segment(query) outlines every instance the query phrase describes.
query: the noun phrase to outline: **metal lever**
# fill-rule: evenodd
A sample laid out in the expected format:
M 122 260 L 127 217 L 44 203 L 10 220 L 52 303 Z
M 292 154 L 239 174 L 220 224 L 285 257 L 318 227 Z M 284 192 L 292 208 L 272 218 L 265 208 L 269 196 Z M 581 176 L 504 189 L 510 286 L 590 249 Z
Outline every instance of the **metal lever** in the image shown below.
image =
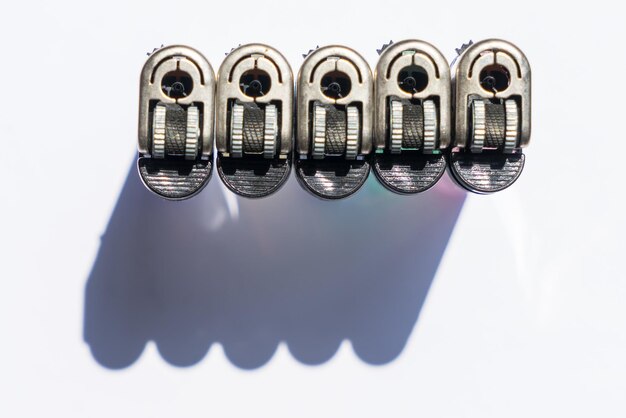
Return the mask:
M 298 76 L 297 101 L 298 112 L 296 162 L 296 173 L 301 184 L 308 190 L 317 196 L 326 199 L 337 199 L 344 198 L 354 193 L 363 185 L 369 174 L 369 163 L 366 158 L 371 151 L 372 139 L 372 113 L 373 85 L 371 71 L 366 61 L 355 51 L 343 46 L 327 46 L 315 50 L 306 58 Z
M 284 184 L 290 173 L 293 138 L 293 75 L 287 60 L 276 50 L 266 45 L 258 44 L 249 44 L 234 49 L 226 58 L 218 71 L 217 94 L 217 167 L 219 175 L 228 188 L 239 195 L 253 198 L 266 196 L 276 191 Z
M 448 64 L 443 55 L 433 46 L 420 40 L 406 40 L 394 44 L 386 45 L 383 49 L 375 73 L 376 114 L 375 119 L 375 152 L 373 164 L 374 173 L 384 186 L 397 193 L 408 194 L 422 192 L 433 186 L 445 172 L 446 164 L 443 152 L 450 142 L 451 118 L 451 100 L 450 73 Z
M 140 81 L 140 92 L 138 149 L 139 153 L 138 168 L 142 180 L 147 188 L 164 198 L 175 200 L 188 198 L 198 193 L 209 181 L 212 171 L 212 154 L 215 80 L 213 70 L 208 61 L 197 51 L 189 47 L 177 45 L 159 49 L 150 56 L 142 69 Z
M 523 53 L 514 45 L 505 41 L 492 39 L 476 43 L 463 50 L 456 67 L 455 78 L 456 95 L 455 100 L 456 111 L 454 147 L 451 151 L 449 165 L 454 179 L 463 187 L 470 191 L 483 194 L 501 191 L 515 182 L 522 172 L 525 160 L 522 148 L 527 146 L 530 138 L 531 114 L 531 73 L 529 64 Z

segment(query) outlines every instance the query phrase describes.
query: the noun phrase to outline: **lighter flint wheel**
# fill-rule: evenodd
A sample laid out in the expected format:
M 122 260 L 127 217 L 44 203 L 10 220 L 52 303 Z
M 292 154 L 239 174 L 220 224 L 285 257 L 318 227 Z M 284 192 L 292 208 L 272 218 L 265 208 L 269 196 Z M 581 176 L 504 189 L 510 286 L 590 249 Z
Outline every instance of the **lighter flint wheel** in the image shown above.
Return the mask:
M 231 150 L 230 150 L 232 157 L 238 158 L 242 157 L 243 153 L 243 147 L 244 113 L 244 106 L 240 104 L 235 104 L 232 106 L 231 127 Z
M 358 152 L 358 141 L 360 134 L 360 120 L 359 111 L 357 107 L 353 106 L 348 106 L 346 110 L 347 114 L 347 121 L 346 144 L 346 159 L 352 160 L 356 159 Z
M 325 152 L 326 130 L 326 108 L 320 105 L 316 104 L 314 107 L 313 136 L 313 145 L 312 154 L 314 159 L 320 159 L 324 158 Z
M 435 104 L 432 100 L 426 100 L 423 104 L 424 123 L 423 146 L 424 153 L 431 153 L 435 150 L 437 145 L 438 123 L 437 108 Z
M 391 119 L 390 123 L 391 127 L 390 138 L 390 149 L 392 154 L 400 154 L 401 152 L 403 137 L 403 103 L 397 100 L 391 100 Z
M 278 111 L 276 105 L 268 105 L 265 109 L 264 134 L 264 157 L 267 159 L 271 159 L 275 157 L 277 148 L 278 128 Z
M 197 157 L 199 143 L 200 127 L 200 121 L 199 112 L 198 108 L 194 106 L 190 106 L 187 110 L 186 142 L 185 143 L 185 160 L 195 160 Z
M 152 128 L 153 132 L 152 139 L 152 158 L 161 159 L 165 158 L 166 127 L 166 107 L 160 104 L 155 107 L 153 114 L 153 121 Z
M 517 104 L 514 100 L 505 100 L 505 106 L 506 122 L 505 120 L 506 128 L 504 149 L 504 153 L 509 154 L 513 152 L 516 149 L 518 141 L 519 123 L 519 112 Z
M 472 139 L 473 139 L 471 148 L 472 152 L 478 153 L 483 150 L 486 133 L 486 105 L 484 101 L 480 100 L 474 100 L 472 103 Z

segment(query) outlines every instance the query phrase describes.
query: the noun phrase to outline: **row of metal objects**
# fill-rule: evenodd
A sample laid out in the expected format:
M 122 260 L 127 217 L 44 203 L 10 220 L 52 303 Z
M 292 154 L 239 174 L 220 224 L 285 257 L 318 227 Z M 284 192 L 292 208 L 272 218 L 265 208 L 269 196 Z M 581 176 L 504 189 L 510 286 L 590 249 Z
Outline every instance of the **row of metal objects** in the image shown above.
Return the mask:
M 345 198 L 358 190 L 364 183 L 372 169 L 379 181 L 392 191 L 404 194 L 418 193 L 432 187 L 449 167 L 452 177 L 464 188 L 477 193 L 492 193 L 506 188 L 518 178 L 524 165 L 523 147 L 528 145 L 530 134 L 530 67 L 524 54 L 512 44 L 501 40 L 487 40 L 462 46 L 451 70 L 443 55 L 432 45 L 417 39 L 384 45 L 373 76 L 366 61 L 356 52 L 344 46 L 327 46 L 311 51 L 306 57 L 298 75 L 295 96 L 293 75 L 287 60 L 274 48 L 260 44 L 242 45 L 228 54 L 215 77 L 212 67 L 202 54 L 187 46 L 168 46 L 151 54 L 141 73 L 140 88 L 138 167 L 143 182 L 150 190 L 167 199 L 185 199 L 198 193 L 208 182 L 212 174 L 214 141 L 217 149 L 216 165 L 219 176 L 229 189 L 244 197 L 263 197 L 277 191 L 289 176 L 293 160 L 299 183 L 315 195 L 327 199 Z

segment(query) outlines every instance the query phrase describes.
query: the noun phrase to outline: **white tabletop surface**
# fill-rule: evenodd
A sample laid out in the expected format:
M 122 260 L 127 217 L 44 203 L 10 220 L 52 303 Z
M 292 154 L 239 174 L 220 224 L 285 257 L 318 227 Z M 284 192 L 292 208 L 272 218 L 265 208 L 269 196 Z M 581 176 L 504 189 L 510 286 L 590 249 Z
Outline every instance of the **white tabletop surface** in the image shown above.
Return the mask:
M 3 4 L 0 121 L 1 163 L 0 240 L 0 417 L 25 417 L 618 417 L 626 414 L 626 274 L 623 267 L 626 227 L 622 152 L 625 90 L 624 13 L 615 2 L 558 5 L 547 2 L 348 2 L 320 0 L 315 2 L 62 1 L 14 2 Z M 217 70 L 227 51 L 241 43 L 264 42 L 281 50 L 297 73 L 304 52 L 320 44 L 343 43 L 361 52 L 373 68 L 382 43 L 416 37 L 435 44 L 450 61 L 462 42 L 491 37 L 511 40 L 527 54 L 533 71 L 533 131 L 524 174 L 512 188 L 492 196 L 465 195 L 446 178 L 428 193 L 407 198 L 385 191 L 372 176 L 357 196 L 340 202 L 320 202 L 301 189 L 293 176 L 280 192 L 259 202 L 241 199 L 224 190 L 216 174 L 201 195 L 184 203 L 166 203 L 146 192 L 135 173 L 139 73 L 149 51 L 163 44 L 183 43 L 201 50 Z

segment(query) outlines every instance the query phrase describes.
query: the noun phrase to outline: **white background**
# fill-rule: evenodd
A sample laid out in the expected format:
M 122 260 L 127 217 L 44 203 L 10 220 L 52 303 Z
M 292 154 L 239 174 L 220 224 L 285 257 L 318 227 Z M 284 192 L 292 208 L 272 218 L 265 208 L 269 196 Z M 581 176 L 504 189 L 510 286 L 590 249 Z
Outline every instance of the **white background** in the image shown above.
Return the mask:
M 623 265 L 626 204 L 622 160 L 625 85 L 624 12 L 610 2 L 592 2 L 584 7 L 546 2 L 320 2 L 186 2 L 182 1 L 106 2 L 3 2 L 0 121 L 1 160 L 0 237 L 0 416 L 5 417 L 518 417 L 617 417 L 626 415 L 626 286 Z M 232 344 L 217 340 L 203 348 L 209 352 L 180 358 L 148 335 L 145 346 L 124 364 L 114 365 L 116 343 L 122 351 L 134 336 L 99 343 L 104 355 L 91 352 L 89 342 L 107 322 L 86 323 L 86 313 L 105 296 L 85 291 L 113 211 L 134 163 L 139 73 L 149 51 L 162 44 L 184 43 L 201 50 L 217 70 L 226 52 L 240 43 L 263 42 L 282 50 L 296 72 L 302 61 L 301 54 L 318 45 L 338 43 L 354 47 L 375 67 L 376 49 L 389 40 L 416 38 L 434 43 L 450 61 L 461 42 L 493 37 L 511 40 L 527 54 L 533 71 L 533 131 L 524 174 L 512 188 L 494 196 L 462 196 L 446 180 L 425 195 L 404 197 L 384 192 L 371 177 L 360 197 L 333 203 L 318 202 L 297 187 L 294 177 L 277 195 L 259 202 L 242 201 L 221 190 L 216 174 L 194 207 L 206 207 L 207 233 L 242 221 L 254 226 L 255 207 L 269 220 L 274 210 L 299 205 L 314 208 L 318 219 L 291 217 L 285 227 L 276 214 L 272 228 L 309 229 L 338 213 L 348 235 L 349 210 L 374 202 L 354 228 L 378 228 L 347 265 L 374 258 L 389 272 L 371 280 L 379 290 L 396 275 L 418 274 L 423 264 L 411 260 L 413 251 L 394 252 L 392 233 L 385 236 L 385 223 L 399 223 L 425 249 L 430 235 L 421 231 L 435 214 L 427 205 L 455 201 L 461 214 L 451 218 L 450 238 L 415 311 L 397 334 L 393 294 L 378 307 L 388 314 L 379 334 L 360 344 L 350 337 L 352 306 L 370 322 L 379 315 L 360 304 L 357 274 L 346 284 L 330 270 L 316 301 L 333 300 L 325 324 L 347 323 L 335 339 L 339 346 L 319 355 L 327 327 L 310 332 L 311 321 L 291 324 L 308 339 L 298 347 L 295 338 L 278 338 L 276 352 L 246 365 L 254 351 L 256 329 L 246 329 L 246 317 L 239 318 L 243 330 Z M 236 321 L 246 280 L 230 294 L 212 294 Z M 275 263 L 278 277 L 289 262 L 271 250 L 261 255 L 264 263 Z M 301 235 L 310 250 L 331 245 L 333 240 Z M 385 353 L 385 335 L 402 335 L 399 346 Z M 235 265 L 207 254 L 210 264 L 224 272 Z M 136 294 L 127 303 L 132 307 L 155 295 Z M 164 338 L 180 353 L 186 341 Z M 185 299 L 168 302 L 168 309 L 184 309 Z M 133 320 L 123 312 L 115 317 L 117 321 Z M 315 281 L 308 281 L 306 289 L 316 292 Z M 298 274 L 276 280 L 299 281 Z M 144 191 L 130 187 L 129 198 Z M 174 246 L 186 237 L 173 236 Z M 239 339 L 247 346 L 238 353 Z M 160 228 L 149 222 L 141 228 Z

